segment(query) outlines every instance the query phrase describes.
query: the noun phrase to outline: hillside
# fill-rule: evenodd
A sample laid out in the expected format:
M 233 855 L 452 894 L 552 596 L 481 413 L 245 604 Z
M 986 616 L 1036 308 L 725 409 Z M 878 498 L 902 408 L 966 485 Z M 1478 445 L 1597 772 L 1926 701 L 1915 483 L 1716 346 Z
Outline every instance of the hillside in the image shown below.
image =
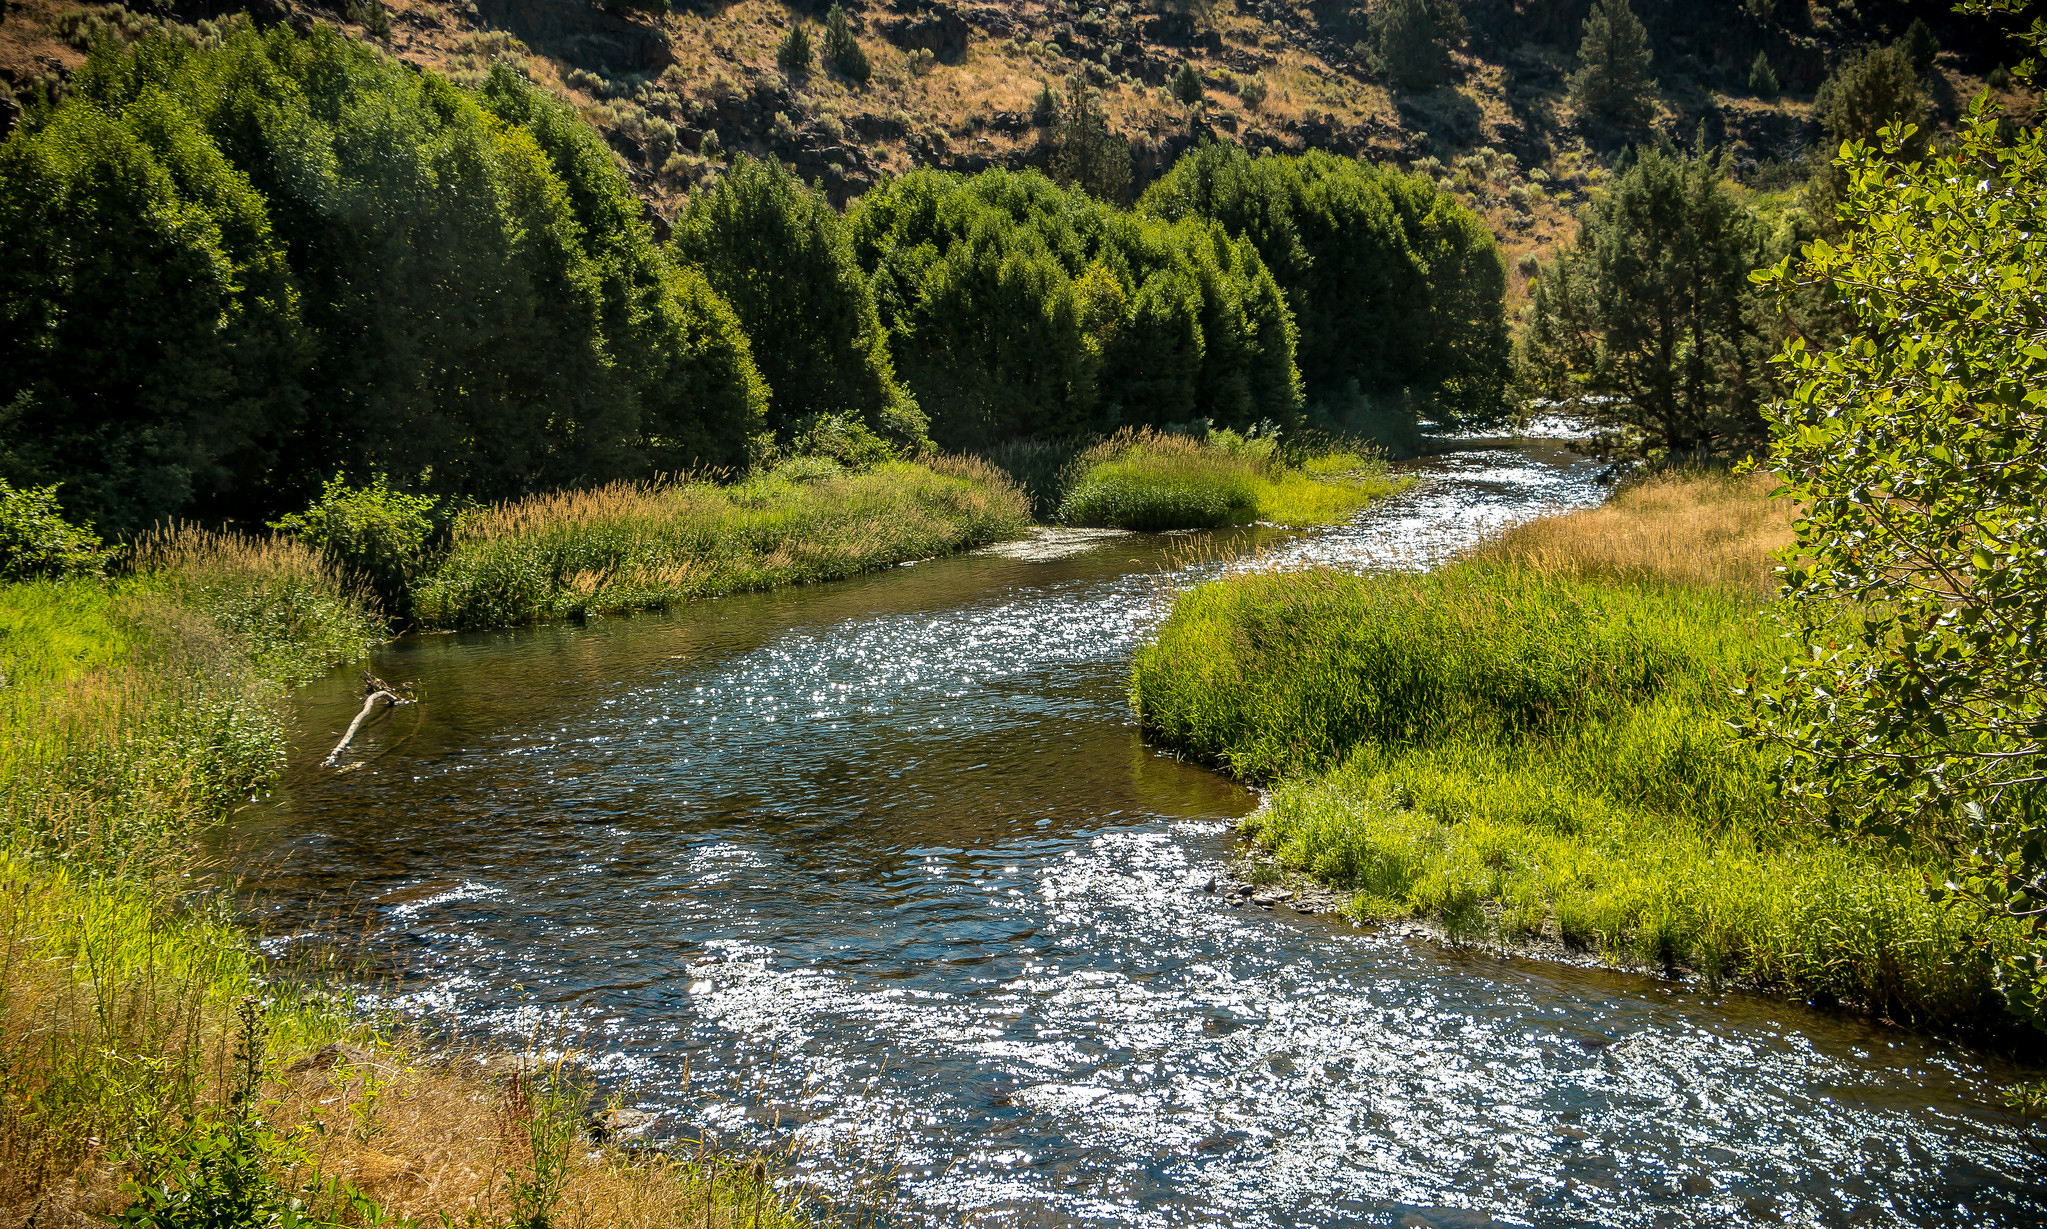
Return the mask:
M 817 25 L 822 13 L 776 0 L 697 3 L 665 13 L 560 0 L 349 0 L 337 8 L 299 0 L 173 0 L 147 11 L 61 0 L 9 0 L 0 29 L 0 79 L 16 93 L 60 86 L 94 36 L 132 34 L 162 20 L 199 24 L 242 9 L 260 22 L 337 23 L 409 62 L 473 81 L 501 58 L 573 102 L 607 139 L 662 232 L 693 188 L 737 152 L 779 158 L 843 203 L 888 175 L 926 164 L 964 171 L 1046 163 L 1049 133 L 1032 106 L 1040 90 L 1082 72 L 1099 90 L 1112 127 L 1130 139 L 1137 190 L 1194 143 L 1209 138 L 1282 152 L 1313 146 L 1430 171 L 1478 210 L 1498 235 L 1512 266 L 1569 238 L 1576 208 L 1600 181 L 1626 134 L 1592 131 L 1571 112 L 1565 87 L 1588 0 L 1476 0 L 1463 8 L 1469 34 L 1445 84 L 1425 91 L 1397 91 L 1370 68 L 1365 50 L 1366 10 L 1341 0 L 1088 5 L 1071 0 L 855 0 L 848 14 L 873 67 L 864 85 L 821 67 L 793 78 L 776 66 L 776 47 L 794 20 Z M 1792 185 L 1820 132 L 1811 117 L 1813 92 L 1843 51 L 1896 33 L 1921 14 L 1942 39 L 1934 103 L 1949 121 L 1996 66 L 1996 37 L 1932 4 L 1842 0 L 1759 0 L 1710 8 L 1659 0 L 1635 4 L 1649 30 L 1661 100 L 1657 127 L 1687 144 L 1701 127 L 1730 146 L 1743 181 L 1764 190 Z M 1768 56 L 1785 90 L 1772 101 L 1748 93 L 1747 71 L 1759 51 Z M 1164 83 L 1184 63 L 1199 72 L 1205 98 L 1194 106 L 1175 101 Z M 0 123 L 17 108 L 0 93 Z

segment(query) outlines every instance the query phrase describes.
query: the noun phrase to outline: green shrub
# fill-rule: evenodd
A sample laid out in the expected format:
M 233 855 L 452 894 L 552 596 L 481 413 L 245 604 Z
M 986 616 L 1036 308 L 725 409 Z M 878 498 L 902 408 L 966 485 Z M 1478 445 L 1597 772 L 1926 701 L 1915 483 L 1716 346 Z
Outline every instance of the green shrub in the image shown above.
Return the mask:
M 352 488 L 338 475 L 328 481 L 319 500 L 305 512 L 289 514 L 269 527 L 314 546 L 347 582 L 368 588 L 391 618 L 409 618 L 409 594 L 412 581 L 430 562 L 431 549 L 445 532 L 445 524 L 434 516 L 440 497 L 411 495 L 390 490 L 384 475 L 378 475 L 368 487 Z
M 871 75 L 871 68 L 867 55 L 852 32 L 849 19 L 843 7 L 835 2 L 827 14 L 824 41 L 824 58 L 840 74 L 857 83 L 866 83 Z
M 103 547 L 97 534 L 66 521 L 55 497 L 57 486 L 18 489 L 0 479 L 0 582 L 101 575 L 119 550 Z

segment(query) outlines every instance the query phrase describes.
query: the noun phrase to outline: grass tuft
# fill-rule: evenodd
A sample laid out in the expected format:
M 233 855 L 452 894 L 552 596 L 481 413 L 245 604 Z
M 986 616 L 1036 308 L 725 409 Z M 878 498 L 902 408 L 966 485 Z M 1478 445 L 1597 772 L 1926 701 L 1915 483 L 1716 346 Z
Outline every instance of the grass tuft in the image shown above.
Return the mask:
M 1246 440 L 1230 431 L 1214 431 L 1204 438 L 1145 430 L 1125 430 L 1080 454 L 1057 516 L 1066 524 L 1148 531 L 1215 528 L 1263 522 L 1298 527 L 1342 522 L 1359 508 L 1403 488 L 1404 483 L 1390 477 L 1383 461 L 1343 450 L 1316 454 L 1299 467 L 1289 466 L 1272 438 Z

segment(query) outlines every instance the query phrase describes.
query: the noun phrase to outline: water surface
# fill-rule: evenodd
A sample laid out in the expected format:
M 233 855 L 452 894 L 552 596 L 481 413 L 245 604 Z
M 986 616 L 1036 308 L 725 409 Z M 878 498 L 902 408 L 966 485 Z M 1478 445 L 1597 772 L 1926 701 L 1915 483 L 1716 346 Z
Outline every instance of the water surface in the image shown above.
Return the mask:
M 806 1178 L 829 1191 L 893 1167 L 900 1221 L 1011 1225 L 1719 1225 L 2033 1225 L 2047 1218 L 2043 1136 L 1993 1106 L 2012 1069 L 1966 1049 L 1756 996 L 1445 948 L 1415 936 L 1278 911 L 1234 910 L 1202 889 L 1233 857 L 1233 825 L 1257 800 L 1226 779 L 1145 747 L 1125 705 L 1128 660 L 1175 590 L 1236 548 L 1344 566 L 1425 567 L 1505 522 L 1600 498 L 1593 464 L 1553 439 L 1486 444 L 1411 465 L 1421 485 L 1334 531 L 1225 537 L 1097 535 L 990 550 L 826 586 L 710 601 L 671 614 L 396 642 L 370 663 L 381 677 L 418 681 L 426 701 L 370 728 L 343 773 L 314 767 L 358 703 L 347 671 L 302 696 L 303 747 L 278 794 L 223 835 L 278 948 L 336 912 L 359 917 L 389 958 L 388 1001 L 512 1046 L 573 1043 L 628 1100 L 657 1113 L 653 1136 L 800 1137 Z

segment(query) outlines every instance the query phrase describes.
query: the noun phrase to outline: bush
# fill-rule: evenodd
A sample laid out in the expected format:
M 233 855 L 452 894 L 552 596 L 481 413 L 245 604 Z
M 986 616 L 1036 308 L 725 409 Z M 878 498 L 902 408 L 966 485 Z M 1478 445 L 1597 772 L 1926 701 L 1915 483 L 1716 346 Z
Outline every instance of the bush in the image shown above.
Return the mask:
M 18 489 L 0 479 L 0 581 L 59 580 L 77 576 L 100 576 L 119 549 L 102 547 L 100 538 L 89 530 L 66 522 L 55 496 L 57 486 Z
M 1439 423 L 1484 422 L 1504 416 L 1511 349 L 1503 305 L 1507 268 L 1492 233 L 1476 215 L 1428 181 L 1315 150 L 1296 157 L 1256 157 L 1235 144 L 1203 143 L 1181 158 L 1140 199 L 1138 211 L 1160 218 L 1209 218 L 1252 244 L 1284 294 L 1298 331 L 1297 362 L 1309 398 L 1330 399 L 1353 382 L 1372 399 L 1404 400 Z
M 379 474 L 369 486 L 351 489 L 339 475 L 328 481 L 319 500 L 305 512 L 288 515 L 269 527 L 316 547 L 347 581 L 362 585 L 375 595 L 389 616 L 409 619 L 411 582 L 431 563 L 431 549 L 445 532 L 445 524 L 434 516 L 439 497 L 410 495 L 390 490 L 384 476 Z
M 1183 63 L 1173 73 L 1170 84 L 1171 91 L 1175 99 L 1185 105 L 1192 106 L 1204 101 L 1204 88 L 1199 74 L 1191 64 Z

